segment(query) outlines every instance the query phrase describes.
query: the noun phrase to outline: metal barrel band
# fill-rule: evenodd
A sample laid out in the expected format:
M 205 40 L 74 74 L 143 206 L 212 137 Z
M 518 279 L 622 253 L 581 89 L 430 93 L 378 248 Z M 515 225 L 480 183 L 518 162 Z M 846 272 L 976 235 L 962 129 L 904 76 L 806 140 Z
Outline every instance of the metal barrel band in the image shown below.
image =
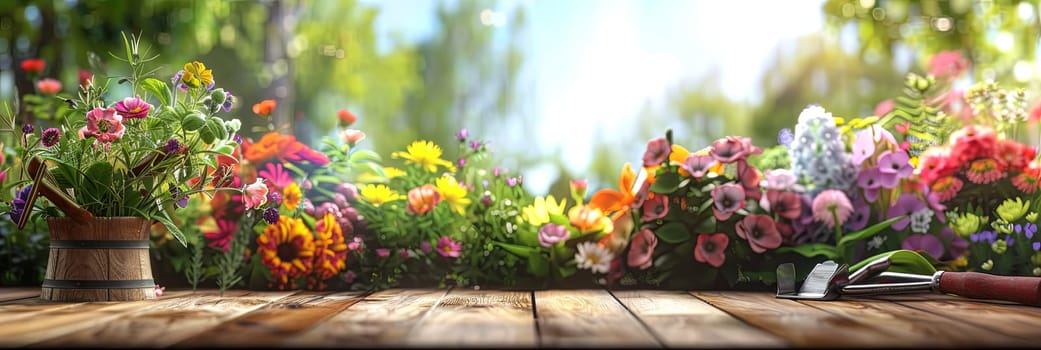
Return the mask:
M 65 249 L 145 249 L 149 248 L 149 240 L 52 240 L 50 243 L 50 248 Z
M 45 279 L 42 284 L 42 288 L 71 289 L 123 289 L 146 288 L 155 288 L 155 283 L 153 279 L 132 280 L 63 280 Z

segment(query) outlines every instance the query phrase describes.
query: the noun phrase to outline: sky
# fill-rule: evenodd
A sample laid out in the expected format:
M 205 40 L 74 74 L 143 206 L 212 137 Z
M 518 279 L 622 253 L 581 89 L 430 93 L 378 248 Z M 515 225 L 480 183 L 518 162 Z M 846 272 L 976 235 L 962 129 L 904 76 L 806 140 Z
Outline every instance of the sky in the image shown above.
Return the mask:
M 592 158 L 593 138 L 628 131 L 644 104 L 661 105 L 669 89 L 686 81 L 693 81 L 715 70 L 720 74 L 723 92 L 734 99 L 755 102 L 761 98 L 758 82 L 773 51 L 780 44 L 793 43 L 795 38 L 824 29 L 823 0 L 802 0 L 780 1 L 757 0 L 504 0 L 490 10 L 506 12 L 517 6 L 525 6 L 528 12 L 528 74 L 534 85 L 528 108 L 534 115 L 537 151 L 543 154 L 560 154 L 572 173 L 583 173 Z M 361 3 L 381 8 L 376 27 L 381 36 L 394 34 L 416 42 L 434 33 L 436 0 L 395 1 L 364 0 Z M 525 180 L 529 189 L 543 194 L 557 174 L 549 165 L 525 170 Z M 603 135 L 592 132 L 592 125 L 603 127 Z M 635 162 L 640 159 L 619 160 Z M 642 143 L 633 149 L 642 149 Z

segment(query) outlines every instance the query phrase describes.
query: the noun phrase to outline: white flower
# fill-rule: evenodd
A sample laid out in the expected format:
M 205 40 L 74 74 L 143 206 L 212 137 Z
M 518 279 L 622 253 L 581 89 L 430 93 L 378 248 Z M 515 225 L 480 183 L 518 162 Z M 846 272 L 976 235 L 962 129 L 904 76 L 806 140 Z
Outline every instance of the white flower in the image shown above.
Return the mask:
M 610 267 L 610 264 L 614 257 L 612 253 L 605 248 L 600 246 L 593 242 L 585 242 L 577 245 L 578 252 L 575 256 L 575 260 L 579 268 L 584 269 L 589 269 L 594 273 L 607 273 Z
M 870 250 L 874 250 L 882 247 L 883 243 L 887 240 L 888 236 L 877 235 L 870 239 L 867 243 L 867 249 Z
M 932 217 L 934 216 L 934 212 L 928 208 L 924 208 L 916 212 L 912 213 L 910 217 L 911 223 L 911 228 L 913 232 L 920 233 L 924 233 L 928 232 Z

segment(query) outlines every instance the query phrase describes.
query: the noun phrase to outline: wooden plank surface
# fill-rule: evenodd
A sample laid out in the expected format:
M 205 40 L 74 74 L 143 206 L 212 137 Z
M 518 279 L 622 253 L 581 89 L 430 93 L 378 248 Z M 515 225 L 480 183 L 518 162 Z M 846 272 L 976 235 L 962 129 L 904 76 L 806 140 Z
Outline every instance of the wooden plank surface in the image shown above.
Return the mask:
M 290 297 L 283 298 L 224 322 L 204 332 L 194 335 L 182 342 L 178 343 L 177 347 L 190 347 L 195 348 L 233 346 L 238 347 L 263 347 L 279 343 L 287 337 L 311 328 L 328 318 L 358 302 L 364 294 L 357 292 L 348 292 L 332 294 L 325 292 L 301 292 Z
M 655 338 L 637 318 L 631 314 L 605 290 L 550 290 L 535 292 L 536 314 L 541 347 L 662 347 L 662 342 Z
M 961 320 L 973 315 L 963 314 L 961 318 L 951 318 L 924 311 L 904 304 L 884 300 L 861 298 L 843 298 L 843 301 L 799 301 L 802 303 L 828 312 L 870 324 L 891 334 L 896 338 L 906 340 L 908 345 L 919 345 L 934 347 L 964 347 L 968 345 L 983 347 L 1019 347 L 1036 345 L 1036 339 L 1032 342 L 1019 338 L 996 335 L 994 331 Z M 967 303 L 956 303 L 961 308 Z M 1034 331 L 1035 337 L 1040 333 Z
M 296 292 L 265 292 L 227 291 L 222 298 L 217 290 L 202 290 L 197 292 L 185 291 L 168 292 L 155 303 L 146 308 L 135 310 L 104 322 L 99 322 L 77 331 L 53 337 L 35 345 L 51 347 L 81 346 L 85 344 L 102 347 L 165 347 L 195 336 L 199 333 L 223 323 L 238 316 L 289 296 Z
M 1041 339 L 1041 308 L 1029 306 L 1011 304 L 1003 302 L 976 301 L 960 298 L 956 300 L 918 300 L 898 301 L 900 305 L 957 320 L 991 333 L 987 340 L 996 339 L 1003 339 L 1011 343 L 1016 340 L 1008 337 L 1023 339 L 1030 341 L 1029 346 L 1036 347 Z
M 436 308 L 438 304 L 448 291 L 441 289 L 389 289 L 368 295 L 350 307 L 314 327 L 299 334 L 285 337 L 281 343 L 285 346 L 320 347 L 394 347 L 406 346 L 406 336 L 424 315 Z
M 652 333 L 668 347 L 673 348 L 708 347 L 781 347 L 786 344 L 782 339 L 745 323 L 715 307 L 685 292 L 675 291 L 612 291 L 613 295 L 634 314 L 640 318 L 650 329 Z
M 462 289 L 458 288 L 452 290 L 441 300 L 436 309 L 431 310 L 405 337 L 406 344 L 427 347 L 459 347 L 463 346 L 492 347 L 535 347 L 537 343 L 536 325 L 532 307 L 530 291 L 506 291 Z
M 692 294 L 714 306 L 719 308 L 749 324 L 786 339 L 791 344 L 798 347 L 837 347 L 860 346 L 901 347 L 929 344 L 931 340 L 924 337 L 913 339 L 905 339 L 885 331 L 870 323 L 862 322 L 840 315 L 809 307 L 797 301 L 777 298 L 771 294 L 752 292 L 692 292 Z
M 40 295 L 41 289 L 38 285 L 34 287 L 28 287 L 0 288 L 0 302 L 37 297 Z

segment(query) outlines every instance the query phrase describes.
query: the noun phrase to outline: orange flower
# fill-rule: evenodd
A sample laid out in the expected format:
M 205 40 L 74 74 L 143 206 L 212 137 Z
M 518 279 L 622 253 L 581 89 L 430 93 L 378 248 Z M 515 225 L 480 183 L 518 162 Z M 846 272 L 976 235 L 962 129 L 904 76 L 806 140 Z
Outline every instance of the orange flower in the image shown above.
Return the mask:
M 263 100 L 258 103 L 253 105 L 252 109 L 255 114 L 262 116 L 269 116 L 277 106 L 277 101 L 270 99 L 266 99 L 268 100 Z
M 344 127 L 347 127 L 351 125 L 356 122 L 357 118 L 354 114 L 349 111 L 345 109 L 342 109 L 337 112 L 337 115 L 340 125 Z
M 628 208 L 630 204 L 635 201 L 635 195 L 633 192 L 633 185 L 635 181 L 636 175 L 633 171 L 630 164 L 626 163 L 623 167 L 619 181 L 619 190 L 609 189 L 603 189 L 595 193 L 591 198 L 588 206 L 608 213 L 621 211 Z
M 613 231 L 613 221 L 608 217 L 599 209 L 593 208 L 587 205 L 572 207 L 568 214 L 571 225 L 578 229 L 581 233 L 596 232 L 607 232 L 609 233 Z
M 418 215 L 422 215 L 432 210 L 442 199 L 440 194 L 435 186 L 431 184 L 426 184 L 424 185 L 413 189 L 408 192 L 408 203 L 407 210 L 412 213 Z
M 334 276 L 346 267 L 347 251 L 347 246 L 345 242 L 341 225 L 337 221 L 335 215 L 331 213 L 326 213 L 315 225 L 316 232 L 314 262 L 314 271 L 309 282 L 309 289 L 324 290 L 326 286 L 324 281 Z
M 259 141 L 252 143 L 243 143 L 242 145 L 244 158 L 253 163 L 257 164 L 276 159 L 282 162 L 292 162 L 298 164 L 303 161 L 307 161 L 315 165 L 319 166 L 327 164 L 329 161 L 328 157 L 323 154 L 312 149 L 306 145 L 296 140 L 296 137 L 292 135 L 285 135 L 273 132 L 264 135 Z
M 313 235 L 300 218 L 293 219 L 283 215 L 277 224 L 270 225 L 257 237 L 258 251 L 262 259 L 262 263 L 270 269 L 273 275 L 272 282 L 277 283 L 280 289 L 288 288 L 292 289 L 296 288 L 293 279 L 304 277 L 312 271 L 315 251 L 315 245 Z

